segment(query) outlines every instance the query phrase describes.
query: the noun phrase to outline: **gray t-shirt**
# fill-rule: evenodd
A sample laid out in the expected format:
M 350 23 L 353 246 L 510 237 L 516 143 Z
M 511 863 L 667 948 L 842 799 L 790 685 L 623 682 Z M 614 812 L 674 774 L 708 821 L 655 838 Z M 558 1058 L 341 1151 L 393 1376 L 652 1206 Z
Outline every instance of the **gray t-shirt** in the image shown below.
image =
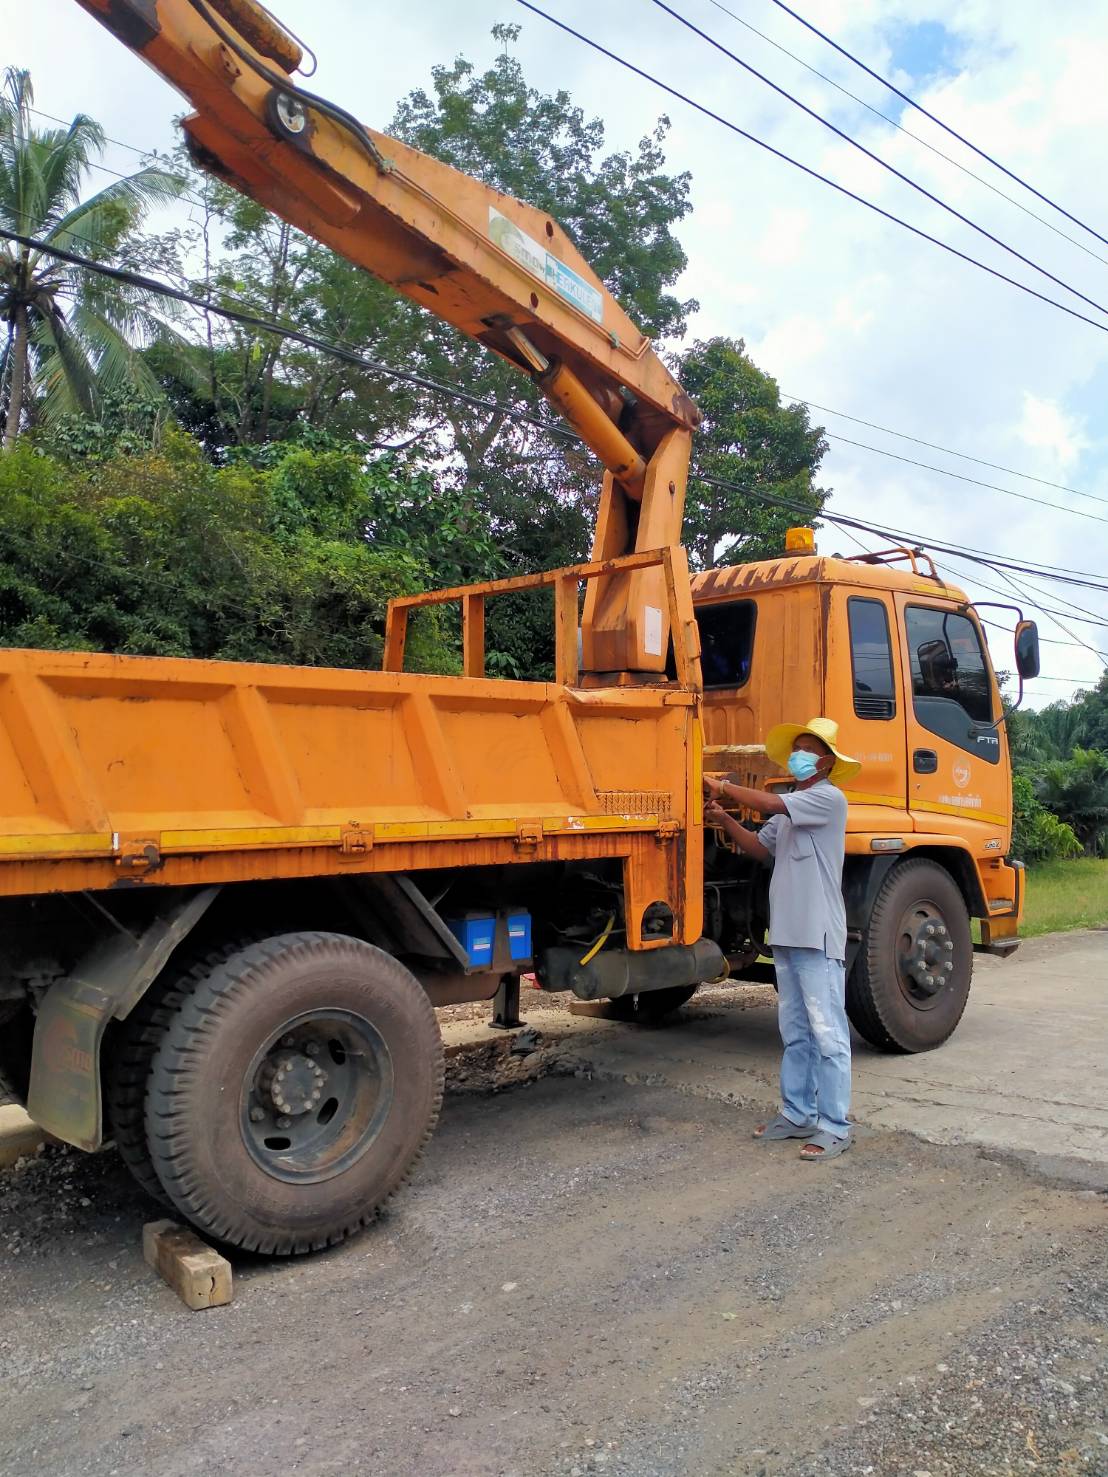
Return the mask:
M 788 814 L 771 816 L 757 835 L 775 859 L 770 886 L 770 943 L 782 946 L 818 949 L 834 960 L 846 960 L 846 918 L 841 884 L 844 858 L 847 803 L 845 795 L 828 781 L 821 781 L 809 789 L 781 795 Z

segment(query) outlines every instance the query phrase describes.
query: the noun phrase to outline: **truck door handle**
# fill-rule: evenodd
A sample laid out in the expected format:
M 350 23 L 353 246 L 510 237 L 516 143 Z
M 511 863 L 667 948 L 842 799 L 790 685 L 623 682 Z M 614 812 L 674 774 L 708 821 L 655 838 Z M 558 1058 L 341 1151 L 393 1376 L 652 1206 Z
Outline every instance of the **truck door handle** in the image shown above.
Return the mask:
M 916 749 L 913 754 L 913 767 L 915 772 L 919 774 L 932 774 L 937 772 L 938 766 L 938 757 L 936 751 L 929 749 Z

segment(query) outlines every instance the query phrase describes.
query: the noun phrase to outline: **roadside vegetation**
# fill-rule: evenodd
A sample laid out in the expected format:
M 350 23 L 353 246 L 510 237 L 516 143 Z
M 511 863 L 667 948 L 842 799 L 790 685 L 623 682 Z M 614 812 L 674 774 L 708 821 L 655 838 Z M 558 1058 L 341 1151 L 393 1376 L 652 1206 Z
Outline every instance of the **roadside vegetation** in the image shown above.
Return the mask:
M 1028 937 L 1065 930 L 1108 926 L 1108 859 L 1081 858 L 1073 860 L 1043 863 L 1030 869 L 1023 932 Z
M 216 304 L 302 327 L 348 353 L 340 357 L 128 287 L 19 244 L 0 242 L 0 645 L 361 667 L 380 663 L 387 600 L 396 594 L 558 566 L 587 558 L 599 480 L 590 461 L 533 422 L 546 413 L 526 380 L 355 267 L 191 166 L 182 150 L 96 192 L 89 184 L 105 135 L 83 115 L 66 128 L 37 128 L 30 75 L 9 68 L 0 95 L 0 223 L 103 264 L 139 270 Z M 828 443 L 803 406 L 783 404 L 776 383 L 750 360 L 740 339 L 685 343 L 686 320 L 697 305 L 673 292 L 687 262 L 675 229 L 691 210 L 689 176 L 666 171 L 667 118 L 631 150 L 608 152 L 601 121 L 587 118 L 567 94 L 544 95 L 529 87 L 513 49 L 519 28 L 498 25 L 484 70 L 461 58 L 432 69 L 431 85 L 402 99 L 386 127 L 396 136 L 558 216 L 645 333 L 672 346 L 675 371 L 703 409 L 683 532 L 696 567 L 780 553 L 789 523 L 817 520 L 829 493 L 817 480 Z M 1014 853 L 1030 865 L 1029 931 L 1108 921 L 1103 866 L 1108 853 L 1108 673 L 1095 690 L 1037 712 L 1011 714 L 1015 815 Z M 553 628 L 546 594 L 530 593 L 490 604 L 486 656 L 492 675 L 546 678 L 552 674 Z M 416 670 L 458 671 L 458 630 L 445 613 L 414 620 L 408 659 Z M 394 379 L 350 361 L 348 351 L 465 390 L 478 404 Z M 150 211 L 179 199 L 189 203 L 189 223 L 157 232 Z
M 388 598 L 417 587 L 455 585 L 586 560 L 599 481 L 593 462 L 528 418 L 548 415 L 529 381 L 377 281 L 175 155 L 96 195 L 88 185 L 104 135 L 88 118 L 67 129 L 38 130 L 28 74 L 12 70 L 0 99 L 0 221 L 9 229 L 172 284 L 214 304 L 301 327 L 329 344 L 465 391 L 483 405 L 393 379 L 337 356 L 107 281 L 35 250 L 0 242 L 0 319 L 8 330 L 0 361 L 0 438 L 8 449 L 0 489 L 0 643 L 353 666 L 378 663 Z M 828 492 L 815 484 L 827 443 L 803 406 L 782 404 L 776 383 L 752 364 L 740 340 L 682 344 L 693 303 L 673 291 L 687 261 L 674 229 L 691 211 L 689 175 L 666 170 L 667 118 L 631 150 L 610 151 L 601 121 L 587 118 L 567 94 L 544 95 L 529 87 L 513 51 L 518 28 L 498 25 L 484 69 L 462 58 L 432 69 L 430 87 L 410 93 L 382 123 L 395 136 L 559 217 L 643 332 L 675 348 L 676 371 L 706 410 L 696 469 L 734 484 L 738 491 L 690 485 L 685 536 L 695 561 L 708 562 L 722 542 L 729 560 L 778 553 L 795 514 L 760 500 L 765 492 L 801 504 L 815 522 Z M 489 604 L 486 659 L 492 675 L 546 678 L 553 672 L 553 627 L 547 594 L 529 593 Z M 458 632 L 424 621 L 419 665 L 457 671 Z M 188 206 L 190 223 L 157 232 L 148 206 L 176 196 Z

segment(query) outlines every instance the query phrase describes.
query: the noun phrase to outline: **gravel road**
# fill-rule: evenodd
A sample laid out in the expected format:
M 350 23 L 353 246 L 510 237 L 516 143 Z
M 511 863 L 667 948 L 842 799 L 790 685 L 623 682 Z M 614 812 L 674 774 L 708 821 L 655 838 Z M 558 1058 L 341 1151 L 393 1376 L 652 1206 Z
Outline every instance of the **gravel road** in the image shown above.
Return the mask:
M 1013 1474 L 1108 1474 L 1108 1243 L 1105 1195 L 1035 1180 L 1021 1167 L 972 1148 L 935 1147 L 898 1133 L 863 1132 L 853 1152 L 832 1166 L 801 1165 L 790 1147 L 752 1143 L 753 1111 L 664 1086 L 570 1076 L 552 1049 L 513 1063 L 506 1079 L 459 1058 L 441 1127 L 414 1182 L 379 1225 L 338 1251 L 293 1263 L 239 1262 L 231 1307 L 190 1314 L 141 1262 L 141 1224 L 155 1214 L 115 1159 L 48 1151 L 0 1181 L 0 1473 L 52 1477 L 386 1474 L 390 1477 L 756 1477 L 1009 1477 Z

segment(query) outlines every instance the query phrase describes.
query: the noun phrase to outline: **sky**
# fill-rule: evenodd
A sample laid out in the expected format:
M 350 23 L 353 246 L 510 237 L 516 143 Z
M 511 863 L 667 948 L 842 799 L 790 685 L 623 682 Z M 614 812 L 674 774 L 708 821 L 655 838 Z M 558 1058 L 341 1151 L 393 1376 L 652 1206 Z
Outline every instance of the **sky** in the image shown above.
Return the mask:
M 633 146 L 663 112 L 671 119 L 666 163 L 692 173 L 692 213 L 678 229 L 689 263 L 676 291 L 699 302 L 688 337 L 738 336 L 789 398 L 808 400 L 832 439 L 819 481 L 834 490 L 828 509 L 966 548 L 1088 572 L 1108 584 L 1108 435 L 1100 412 L 1108 389 L 1108 200 L 1101 194 L 1108 105 L 1108 13 L 1100 0 L 1067 0 L 1065 7 L 1015 0 L 789 0 L 794 10 L 1106 240 L 1066 218 L 946 134 L 768 0 L 668 0 L 673 9 L 885 160 L 1104 309 L 1094 308 L 958 221 L 839 139 L 648 0 L 539 0 L 543 8 L 753 134 L 914 225 L 1095 320 L 1084 323 L 964 263 L 792 168 L 507 0 L 410 0 L 402 7 L 363 0 L 271 0 L 281 19 L 317 51 L 320 69 L 309 85 L 377 127 L 386 127 L 399 97 L 430 82 L 431 68 L 460 54 L 485 65 L 498 49 L 489 32 L 499 20 L 523 25 L 517 48 L 528 82 L 545 93 L 565 88 L 587 113 L 602 118 L 611 149 Z M 96 118 L 114 140 L 148 149 L 171 147 L 182 100 L 70 0 L 2 1 L 4 62 L 32 69 L 38 108 L 67 119 L 80 110 Z M 1027 702 L 1037 707 L 1095 683 L 1108 661 L 1108 594 L 1037 581 L 1023 597 L 981 566 L 943 559 L 941 569 L 977 599 L 1020 602 L 1043 636 L 1043 677 L 1028 685 Z M 860 419 L 1072 490 L 1029 481 L 857 424 Z M 1021 494 L 1017 497 L 892 459 L 851 443 L 876 447 Z M 849 536 L 828 525 L 819 536 L 824 552 L 858 553 Z M 136 167 L 136 155 L 113 143 L 103 163 L 122 172 Z M 991 631 L 995 664 L 1010 668 L 1010 636 Z M 1012 611 L 984 611 L 986 618 L 1011 627 Z M 868 549 L 887 542 L 862 534 Z

